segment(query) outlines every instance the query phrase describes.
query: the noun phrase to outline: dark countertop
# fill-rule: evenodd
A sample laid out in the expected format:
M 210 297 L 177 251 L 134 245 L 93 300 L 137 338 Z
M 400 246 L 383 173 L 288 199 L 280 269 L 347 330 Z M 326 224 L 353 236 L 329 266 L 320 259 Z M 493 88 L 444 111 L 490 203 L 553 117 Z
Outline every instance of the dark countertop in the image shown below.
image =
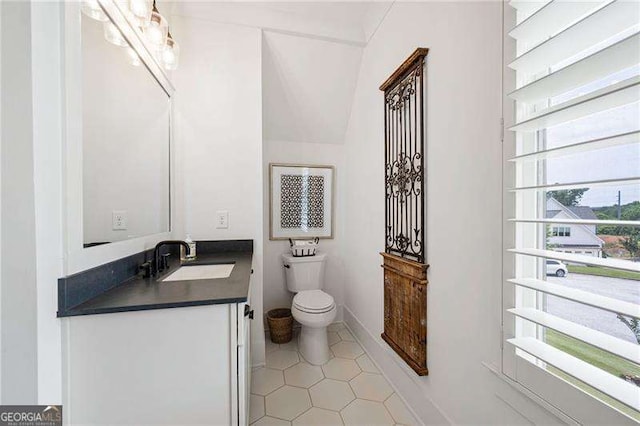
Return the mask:
M 62 317 L 131 311 L 217 304 L 240 303 L 247 302 L 251 272 L 252 255 L 250 251 L 232 251 L 216 253 L 198 254 L 196 261 L 182 262 L 187 265 L 218 264 L 236 263 L 230 276 L 226 278 L 162 282 L 163 278 L 176 271 L 179 265 L 178 261 L 171 262 L 169 269 L 156 278 L 145 278 L 135 277 L 92 298 L 83 303 L 63 311 L 58 311 L 58 317 Z

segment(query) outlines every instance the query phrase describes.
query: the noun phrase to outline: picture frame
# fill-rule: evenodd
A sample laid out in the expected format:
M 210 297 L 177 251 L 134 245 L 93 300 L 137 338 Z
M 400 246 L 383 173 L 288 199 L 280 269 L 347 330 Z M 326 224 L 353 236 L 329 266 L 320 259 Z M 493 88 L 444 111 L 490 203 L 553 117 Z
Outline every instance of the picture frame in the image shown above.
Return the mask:
M 333 197 L 335 167 L 327 165 L 290 164 L 270 163 L 269 168 L 269 187 L 270 213 L 269 240 L 306 239 L 316 238 L 327 239 L 333 238 Z

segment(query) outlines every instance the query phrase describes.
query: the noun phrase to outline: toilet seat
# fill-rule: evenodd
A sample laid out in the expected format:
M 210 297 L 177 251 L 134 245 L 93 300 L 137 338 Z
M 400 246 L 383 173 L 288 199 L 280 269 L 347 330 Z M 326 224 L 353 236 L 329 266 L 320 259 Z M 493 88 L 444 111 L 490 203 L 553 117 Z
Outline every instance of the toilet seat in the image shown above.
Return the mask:
M 293 306 L 303 312 L 314 314 L 320 314 L 328 312 L 336 306 L 332 296 L 320 290 L 309 290 L 297 293 L 293 300 Z

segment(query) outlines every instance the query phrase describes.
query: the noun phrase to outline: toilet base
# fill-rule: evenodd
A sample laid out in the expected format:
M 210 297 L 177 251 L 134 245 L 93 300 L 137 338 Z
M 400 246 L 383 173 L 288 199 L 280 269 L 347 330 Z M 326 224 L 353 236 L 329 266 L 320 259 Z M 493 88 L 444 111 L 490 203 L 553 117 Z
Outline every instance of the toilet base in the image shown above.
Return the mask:
M 302 325 L 298 343 L 299 350 L 303 358 L 309 363 L 315 365 L 324 365 L 330 358 L 330 356 L 327 333 L 327 327 L 323 327 L 315 328 Z

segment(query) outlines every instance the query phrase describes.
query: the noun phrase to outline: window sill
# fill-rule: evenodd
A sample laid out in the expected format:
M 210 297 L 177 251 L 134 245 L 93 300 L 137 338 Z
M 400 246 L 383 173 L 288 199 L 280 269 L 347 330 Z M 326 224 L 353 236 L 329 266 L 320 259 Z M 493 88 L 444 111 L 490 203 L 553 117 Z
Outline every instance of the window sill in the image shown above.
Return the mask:
M 510 387 L 526 397 L 555 417 L 566 424 L 579 426 L 580 423 L 547 401 L 504 374 L 495 366 L 486 362 L 482 362 L 482 365 L 486 368 L 499 379 L 510 386 Z

